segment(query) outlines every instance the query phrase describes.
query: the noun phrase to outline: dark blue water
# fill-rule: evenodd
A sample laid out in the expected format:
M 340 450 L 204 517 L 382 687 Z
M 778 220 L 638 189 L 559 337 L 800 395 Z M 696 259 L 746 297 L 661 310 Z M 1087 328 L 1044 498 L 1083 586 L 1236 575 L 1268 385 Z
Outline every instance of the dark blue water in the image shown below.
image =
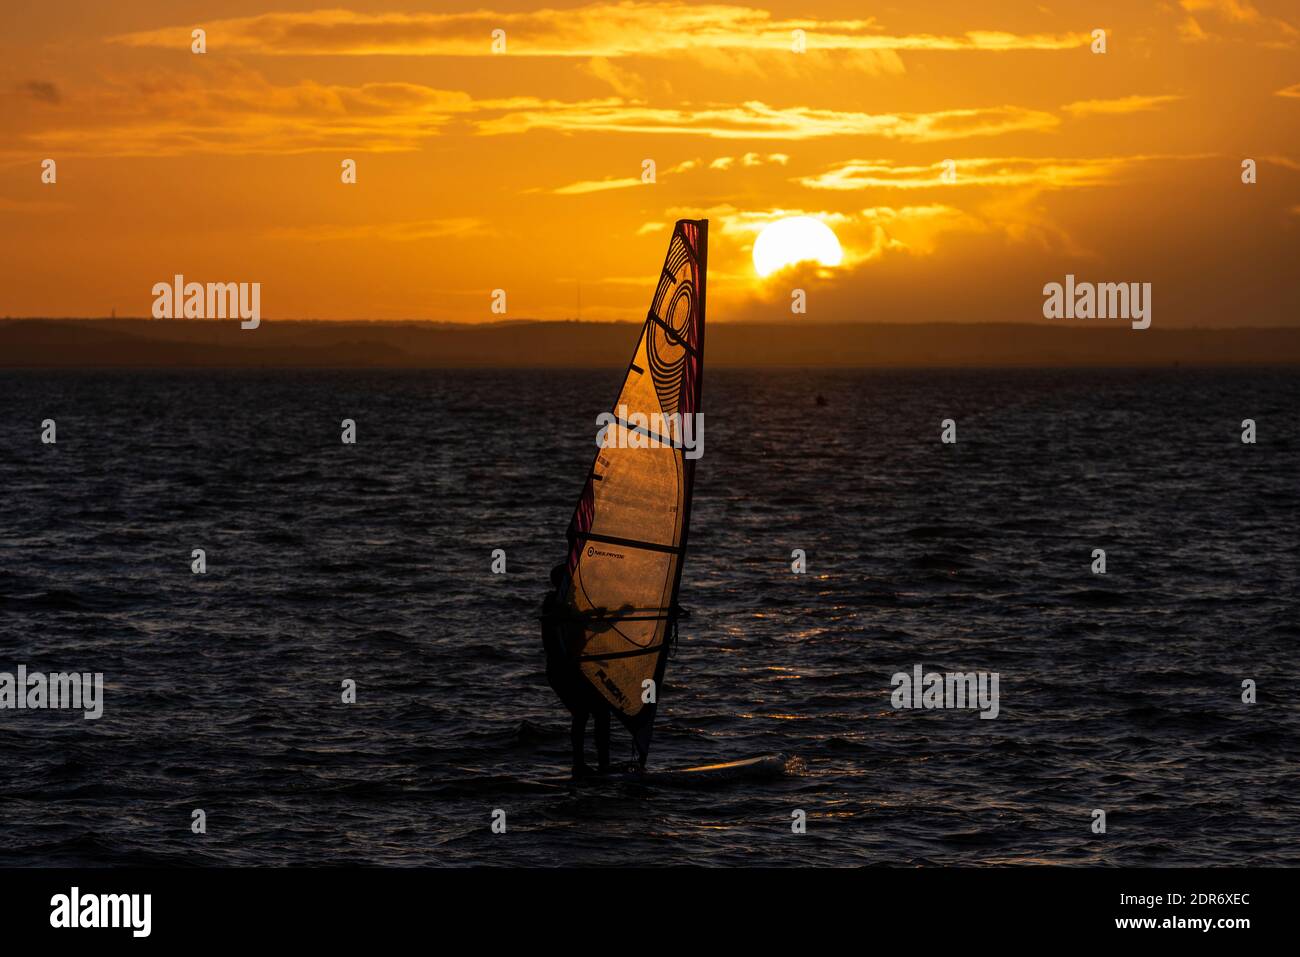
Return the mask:
M 0 670 L 103 671 L 107 685 L 103 719 L 53 711 L 0 711 L 0 864 L 785 864 L 1069 862 L 1137 865 L 1300 863 L 1300 683 L 1295 675 L 1300 624 L 1300 376 L 1293 372 L 711 372 L 705 382 L 706 433 L 681 602 L 694 611 L 668 673 L 650 762 L 669 767 L 778 751 L 801 759 L 783 779 L 690 789 L 615 784 L 578 790 L 536 784 L 567 767 L 567 719 L 546 684 L 535 614 L 594 448 L 595 416 L 612 402 L 620 372 L 0 373 Z M 1000 714 L 892 710 L 890 677 L 918 663 L 927 670 L 999 672 Z M 940 419 L 957 420 L 957 445 L 940 444 Z M 342 418 L 357 420 L 358 445 L 340 444 Z M 1240 443 L 1241 419 L 1258 420 L 1258 444 Z M 57 420 L 57 446 L 39 443 L 42 419 Z M 208 574 L 190 573 L 194 547 L 207 549 Z M 507 551 L 507 575 L 490 574 L 492 549 Z M 794 548 L 807 550 L 808 574 L 790 573 Z M 1091 573 L 1092 549 L 1107 550 L 1107 575 Z M 208 833 L 190 833 L 192 809 L 206 811 Z M 357 682 L 357 704 L 340 702 L 342 680 Z M 1242 704 L 1242 680 L 1257 682 L 1258 703 Z M 807 812 L 807 834 L 791 833 L 793 810 Z M 496 808 L 507 812 L 504 836 L 488 829 Z M 1093 809 L 1107 811 L 1107 833 L 1092 833 Z

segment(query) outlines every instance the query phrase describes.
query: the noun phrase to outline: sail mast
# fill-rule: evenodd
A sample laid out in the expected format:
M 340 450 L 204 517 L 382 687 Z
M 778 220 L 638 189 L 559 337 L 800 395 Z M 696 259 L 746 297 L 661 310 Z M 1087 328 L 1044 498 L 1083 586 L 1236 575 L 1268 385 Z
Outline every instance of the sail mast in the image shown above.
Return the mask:
M 678 599 L 687 550 L 693 493 L 696 460 L 682 457 L 687 472 L 684 485 L 680 538 L 681 557 L 677 564 L 670 608 L 670 633 L 665 636 L 664 646 L 660 653 L 654 676 L 656 695 L 662 687 L 667 662 L 676 640 L 677 617 L 679 612 Z M 701 412 L 705 324 L 707 260 L 707 219 L 694 222 L 698 230 L 698 240 L 695 245 L 699 276 L 696 307 L 698 314 L 697 358 L 698 366 L 694 379 L 693 411 Z M 653 727 L 653 716 L 646 724 L 644 743 L 638 742 L 638 751 L 641 765 L 644 766 Z

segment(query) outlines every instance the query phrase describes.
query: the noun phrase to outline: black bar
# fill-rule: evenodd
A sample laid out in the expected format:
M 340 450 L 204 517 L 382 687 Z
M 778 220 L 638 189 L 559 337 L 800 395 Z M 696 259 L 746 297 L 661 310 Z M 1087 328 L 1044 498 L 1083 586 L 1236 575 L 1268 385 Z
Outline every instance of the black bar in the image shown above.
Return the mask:
M 904 944 L 897 952 L 910 954 L 1061 949 L 1058 942 L 1127 942 L 1135 952 L 1183 953 L 1190 942 L 1208 942 L 1216 953 L 1255 953 L 1266 940 L 1282 941 L 1293 927 L 1295 870 L 1258 868 L 1200 869 L 1039 866 L 972 868 L 779 868 L 788 841 L 820 841 L 829 853 L 845 828 L 870 827 L 870 821 L 810 817 L 806 835 L 791 834 L 787 806 L 800 806 L 797 793 L 727 823 L 758 829 L 772 837 L 752 855 L 759 867 L 708 868 L 709 848 L 694 839 L 663 832 L 655 840 L 678 853 L 679 867 L 643 867 L 627 861 L 606 876 L 573 868 L 531 868 L 510 863 L 513 854 L 528 862 L 531 842 L 553 824 L 547 816 L 526 815 L 518 795 L 485 795 L 481 813 L 463 824 L 460 840 L 483 842 L 492 851 L 495 867 L 423 868 L 101 868 L 0 870 L 0 922 L 7 953 L 95 953 L 142 946 L 177 954 L 179 945 L 203 944 L 202 953 L 222 944 L 277 943 L 291 953 L 337 953 L 340 943 L 406 940 L 460 940 L 490 936 L 494 948 L 508 940 L 535 941 L 563 915 L 573 915 L 573 887 L 612 880 L 629 901 L 651 899 L 672 883 L 672 936 L 701 939 L 725 932 L 728 951 L 758 941 L 762 953 L 778 952 L 775 941 L 806 945 L 811 922 L 825 938 Z M 150 934 L 137 939 L 130 928 L 52 928 L 53 899 L 74 887 L 82 894 L 150 894 Z M 580 815 L 599 797 L 562 784 L 538 784 L 555 792 L 553 815 Z M 617 794 L 631 820 L 652 794 L 667 804 L 670 792 L 630 785 Z M 1250 927 L 1168 928 L 1161 921 L 1187 919 L 1248 921 Z M 569 859 L 609 864 L 604 845 L 575 846 Z M 744 913 L 720 922 L 718 888 L 724 883 L 729 900 L 743 902 Z M 583 918 L 585 928 L 622 923 L 626 912 Z M 490 832 L 493 809 L 506 810 L 507 833 Z M 807 920 L 792 919 L 791 903 L 811 908 Z M 1154 904 L 1122 903 L 1123 896 L 1162 898 Z M 18 952 L 15 942 L 39 941 L 44 947 Z M 347 865 L 348 844 L 342 843 L 338 863 Z M 1210 895 L 1214 901 L 1192 904 L 1193 895 Z
M 591 655 L 578 655 L 578 661 L 603 660 L 625 658 L 640 656 L 658 651 L 664 645 L 661 643 L 654 646 L 630 651 Z
M 662 447 L 666 447 L 679 450 L 683 447 L 680 443 L 676 443 L 671 439 L 652 431 L 645 427 L 637 426 L 631 424 L 622 419 L 616 419 L 615 424 L 622 426 L 625 430 L 637 433 L 653 439 Z
M 675 546 L 603 535 L 590 532 L 579 532 L 576 537 L 602 543 L 668 553 L 680 553 L 681 549 Z
M 687 351 L 692 356 L 698 358 L 698 352 L 684 340 L 669 326 L 661 319 L 652 312 L 647 313 L 647 319 L 661 327 L 665 332 L 669 339 L 673 344 L 678 345 Z

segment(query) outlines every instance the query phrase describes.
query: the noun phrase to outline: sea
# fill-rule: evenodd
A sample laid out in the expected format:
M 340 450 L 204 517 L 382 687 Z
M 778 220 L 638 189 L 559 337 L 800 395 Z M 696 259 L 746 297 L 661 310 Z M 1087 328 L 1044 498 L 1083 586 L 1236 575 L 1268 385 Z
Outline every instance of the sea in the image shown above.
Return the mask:
M 596 415 L 611 408 L 623 371 L 0 371 L 0 671 L 103 673 L 102 718 L 71 710 L 0 710 L 0 865 L 807 866 L 1300 864 L 1300 373 L 1294 370 L 1163 370 L 706 371 L 705 426 L 680 603 L 689 610 L 662 687 L 649 767 L 676 768 L 767 754 L 784 755 L 783 775 L 685 786 L 620 780 L 569 786 L 568 717 L 546 683 L 537 612 L 595 448 Z M 998 675 L 997 717 L 970 708 L 895 708 L 895 675 L 925 672 Z M 633 754 L 626 732 L 615 728 L 615 759 Z M 342 443 L 343 419 L 355 422 L 356 444 Z

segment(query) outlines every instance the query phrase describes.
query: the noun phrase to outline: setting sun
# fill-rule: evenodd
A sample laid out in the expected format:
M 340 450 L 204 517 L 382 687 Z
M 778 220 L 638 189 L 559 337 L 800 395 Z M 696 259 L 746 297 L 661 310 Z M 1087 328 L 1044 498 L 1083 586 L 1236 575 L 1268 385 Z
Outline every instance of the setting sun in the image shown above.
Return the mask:
M 843 251 L 833 231 L 821 221 L 805 216 L 782 219 L 765 226 L 756 239 L 753 249 L 753 262 L 758 275 L 765 278 L 778 270 L 800 262 L 813 261 L 825 266 L 838 266 L 843 260 Z

